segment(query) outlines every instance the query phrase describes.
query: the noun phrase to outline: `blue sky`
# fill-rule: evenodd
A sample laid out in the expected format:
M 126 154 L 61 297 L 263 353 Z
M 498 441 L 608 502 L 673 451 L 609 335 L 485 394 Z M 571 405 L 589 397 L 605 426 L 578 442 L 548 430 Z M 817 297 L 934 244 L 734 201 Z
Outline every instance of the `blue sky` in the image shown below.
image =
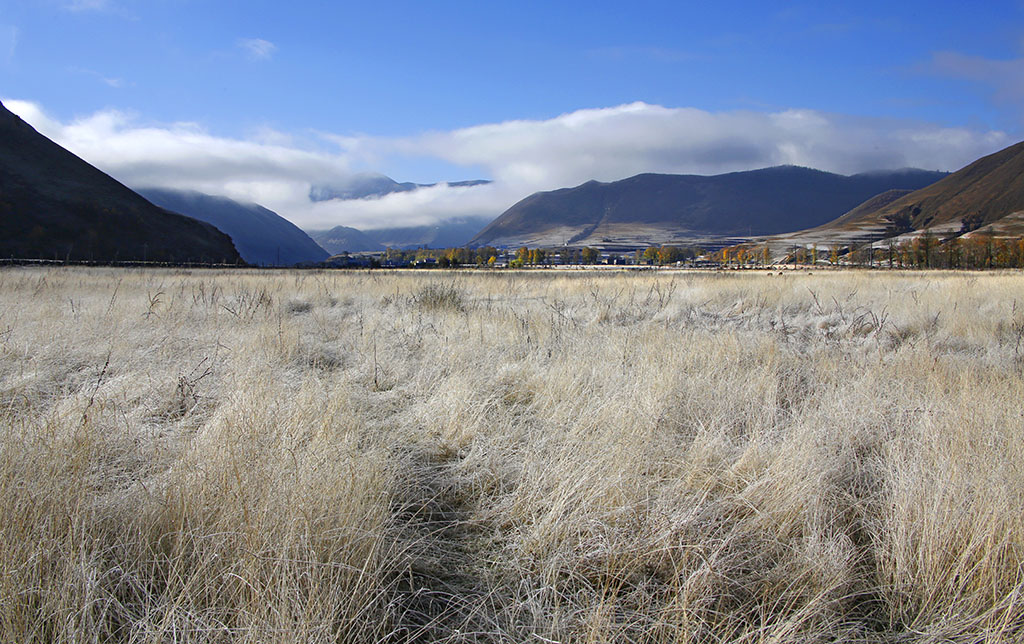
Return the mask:
M 0 0 L 0 99 L 35 127 L 131 185 L 159 183 L 263 201 L 307 228 L 349 222 L 365 227 L 470 214 L 493 216 L 530 192 L 594 179 L 611 180 L 644 171 L 713 173 L 789 162 L 847 173 L 882 167 L 915 165 L 948 170 L 1024 137 L 1024 2 L 780 3 L 410 2 L 364 3 L 167 0 Z M 401 181 L 429 182 L 487 177 L 498 185 L 385 199 L 373 204 L 303 204 L 309 185 L 336 182 L 362 171 L 382 172 Z

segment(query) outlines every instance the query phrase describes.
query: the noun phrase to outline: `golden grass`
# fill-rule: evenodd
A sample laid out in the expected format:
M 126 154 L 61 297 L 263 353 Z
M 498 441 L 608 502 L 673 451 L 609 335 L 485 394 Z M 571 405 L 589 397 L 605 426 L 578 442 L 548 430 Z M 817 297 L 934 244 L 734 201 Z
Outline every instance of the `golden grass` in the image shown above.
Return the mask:
M 514 272 L 359 273 L 8 268 L 0 275 L 0 641 L 23 642 L 509 642 L 1015 642 L 1024 638 L 1024 282 L 1018 273 L 634 274 Z

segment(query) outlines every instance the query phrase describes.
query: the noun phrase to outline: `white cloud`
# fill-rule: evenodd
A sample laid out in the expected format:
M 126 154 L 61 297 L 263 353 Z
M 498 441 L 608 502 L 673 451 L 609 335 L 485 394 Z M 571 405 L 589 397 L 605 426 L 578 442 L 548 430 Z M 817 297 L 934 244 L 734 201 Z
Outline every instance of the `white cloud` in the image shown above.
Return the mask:
M 370 229 L 394 226 L 414 226 L 427 225 L 453 218 L 485 215 L 492 218 L 526 195 L 510 185 L 497 183 L 468 187 L 441 184 L 412 191 L 393 193 L 377 199 L 329 201 L 314 204 L 310 211 L 311 220 L 329 224 L 309 227 L 328 227 L 340 223 L 362 229 Z
M 275 144 L 212 136 L 196 124 L 182 123 L 155 126 L 139 123 L 137 118 L 120 111 L 106 110 L 66 123 L 51 118 L 35 103 L 11 100 L 3 103 L 42 133 L 126 184 L 137 187 L 162 187 L 197 190 L 261 203 L 302 225 L 310 224 L 314 209 L 307 194 L 312 184 L 332 182 L 351 175 L 347 160 L 340 156 Z
M 912 166 L 928 168 L 955 169 L 1010 142 L 1005 133 L 941 127 L 922 123 L 860 118 L 794 109 L 772 113 L 752 112 L 709 112 L 692 108 L 672 108 L 636 103 L 610 108 L 581 110 L 543 121 L 517 121 L 485 125 L 391 141 L 368 140 L 359 144 L 390 147 L 393 154 L 428 154 L 457 164 L 486 166 L 499 181 L 549 187 L 572 185 L 590 179 L 613 180 L 644 172 L 715 174 L 783 164 L 801 165 L 842 173 Z M 360 151 L 349 139 L 348 150 Z
M 273 43 L 264 39 L 254 38 L 248 38 L 244 39 L 239 39 L 236 44 L 240 48 L 244 51 L 251 60 L 269 60 L 277 50 L 277 46 Z
M 590 179 L 612 181 L 643 172 L 714 174 L 784 164 L 802 165 L 846 174 L 877 169 L 907 167 L 953 170 L 1013 142 L 1002 132 L 943 127 L 925 123 L 852 117 L 798 109 L 775 112 L 710 112 L 692 108 L 671 108 L 638 103 L 609 108 L 580 110 L 545 120 L 503 122 L 401 138 L 324 135 L 336 145 L 334 153 L 299 146 L 289 135 L 261 127 L 245 140 L 218 137 L 193 124 L 148 125 L 128 113 L 106 110 L 64 124 L 48 116 L 35 104 L 11 100 L 7 106 L 48 136 L 129 185 L 193 189 L 261 203 L 305 228 L 324 228 L 342 224 L 365 228 L 425 224 L 452 217 L 472 215 L 496 216 L 513 203 L 536 191 L 577 185 Z M 478 177 L 474 169 L 451 179 L 494 178 L 493 184 L 470 187 L 439 186 L 364 200 L 313 202 L 308 198 L 311 186 L 343 184 L 370 159 L 379 162 L 378 169 L 387 173 L 389 161 L 430 158 L 469 168 L 484 168 L 489 177 Z

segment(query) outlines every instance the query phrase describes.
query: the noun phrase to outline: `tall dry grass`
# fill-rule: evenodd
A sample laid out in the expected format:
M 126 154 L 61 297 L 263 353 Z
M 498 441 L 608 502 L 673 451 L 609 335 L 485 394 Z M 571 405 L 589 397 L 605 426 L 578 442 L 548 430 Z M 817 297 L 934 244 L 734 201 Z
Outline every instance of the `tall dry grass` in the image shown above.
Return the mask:
M 1024 640 L 1024 280 L 1016 273 L 649 274 L 245 272 L 8 268 L 0 276 L 0 640 L 24 642 L 374 642 L 378 641 L 667 642 L 1011 642 Z

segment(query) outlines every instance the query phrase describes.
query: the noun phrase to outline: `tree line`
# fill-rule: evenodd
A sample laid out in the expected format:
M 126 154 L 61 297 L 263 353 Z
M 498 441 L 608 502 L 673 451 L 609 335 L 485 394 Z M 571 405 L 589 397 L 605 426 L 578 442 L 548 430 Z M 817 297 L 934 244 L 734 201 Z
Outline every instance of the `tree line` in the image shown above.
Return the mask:
M 387 249 L 382 258 L 384 265 L 401 266 L 432 266 L 442 268 L 465 266 L 507 266 L 517 268 L 528 266 L 616 264 L 637 265 L 673 265 L 700 260 L 728 267 L 760 267 L 776 263 L 815 266 L 864 266 L 890 268 L 933 268 L 956 269 L 1024 268 L 1024 237 L 997 237 L 993 235 L 959 235 L 944 239 L 927 232 L 916 237 L 898 242 L 894 239 L 877 242 L 801 246 L 792 248 L 779 259 L 768 244 L 738 244 L 707 253 L 697 247 L 667 245 L 651 246 L 628 253 L 604 253 L 592 247 L 534 248 L 522 246 L 512 251 L 489 246 L 477 248 L 457 247 L 438 249 Z
M 1000 268 L 1024 268 L 1024 237 L 998 237 L 991 235 L 955 236 L 944 239 L 926 231 L 917 237 L 901 241 L 890 239 L 879 242 L 866 242 L 843 245 L 837 244 L 820 247 L 814 245 L 791 248 L 778 263 L 814 266 L 825 264 L 836 266 L 861 266 L 891 268 L 991 269 Z M 726 266 L 763 266 L 772 264 L 773 256 L 768 245 L 742 244 L 723 248 L 713 254 L 712 259 Z

